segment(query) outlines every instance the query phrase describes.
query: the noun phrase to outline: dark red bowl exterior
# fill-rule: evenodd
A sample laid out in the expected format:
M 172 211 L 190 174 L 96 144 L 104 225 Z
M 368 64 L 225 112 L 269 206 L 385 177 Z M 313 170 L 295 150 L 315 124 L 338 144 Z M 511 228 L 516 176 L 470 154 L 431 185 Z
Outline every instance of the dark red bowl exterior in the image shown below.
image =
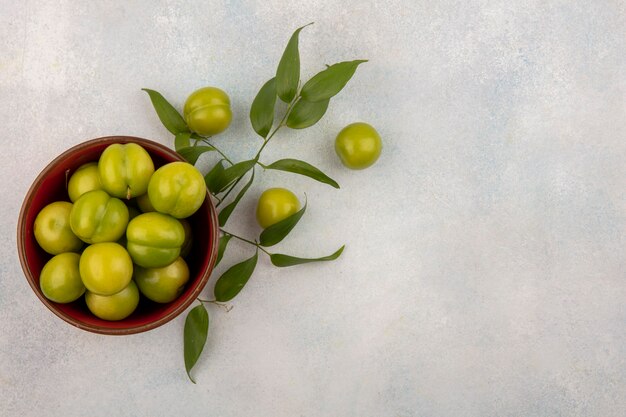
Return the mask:
M 183 161 L 182 157 L 172 150 L 158 143 L 142 138 L 123 136 L 111 136 L 94 139 L 72 147 L 52 161 L 39 175 L 27 193 L 21 209 L 18 221 L 17 240 L 20 261 L 28 282 L 37 296 L 52 312 L 65 321 L 81 329 L 97 333 L 112 335 L 125 335 L 142 332 L 153 329 L 166 323 L 180 314 L 196 299 L 206 284 L 216 261 L 219 232 L 216 210 L 207 191 L 207 197 L 199 210 L 189 218 L 194 235 L 192 251 L 186 258 L 190 271 L 190 279 L 183 293 L 173 302 L 166 304 L 158 304 L 142 298 L 137 309 L 130 317 L 116 322 L 101 320 L 90 313 L 82 296 L 78 301 L 67 304 L 58 304 L 47 299 L 42 293 L 39 283 L 40 272 L 45 264 L 52 256 L 43 251 L 36 242 L 33 231 L 34 220 L 41 209 L 54 201 L 69 201 L 67 190 L 67 181 L 76 169 L 87 162 L 98 161 L 100 155 L 107 146 L 114 143 L 136 143 L 142 146 L 151 156 L 156 167 L 175 161 Z

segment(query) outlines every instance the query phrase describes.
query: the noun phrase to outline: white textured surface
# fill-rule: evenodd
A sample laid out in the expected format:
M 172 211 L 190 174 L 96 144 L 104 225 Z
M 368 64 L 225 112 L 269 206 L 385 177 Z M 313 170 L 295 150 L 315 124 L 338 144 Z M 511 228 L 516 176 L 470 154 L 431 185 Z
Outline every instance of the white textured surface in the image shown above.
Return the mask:
M 93 2 L 0 0 L 0 124 L 2 131 L 0 174 L 2 179 L 0 293 L 0 415 L 5 416 L 614 416 L 626 416 L 626 7 L 623 1 L 342 1 L 121 1 Z M 152 332 L 128 337 L 106 337 L 79 331 L 57 319 L 37 300 L 24 279 L 16 253 L 15 224 L 24 194 L 40 170 L 62 150 L 93 137 L 125 133 L 171 143 L 140 87 L 157 88 L 179 106 L 194 88 L 215 84 L 230 93 L 235 114 L 232 128 L 218 140 L 237 160 L 252 156 L 258 145 L 246 116 L 257 89 L 271 76 L 293 29 L 315 20 L 301 35 L 302 70 L 306 78 L 327 64 L 346 59 L 369 58 L 318 125 L 305 131 L 286 131 L 275 137 L 263 159 L 267 162 L 289 156 L 309 160 L 340 182 L 341 191 L 287 174 L 265 172 L 236 213 L 233 229 L 250 236 L 258 232 L 252 216 L 254 198 L 266 186 L 281 185 L 308 194 L 310 210 L 282 250 L 298 254 L 326 254 L 345 242 L 346 253 L 338 262 L 278 270 L 264 258 L 230 313 L 211 308 L 210 340 L 195 372 L 198 385 L 188 383 L 182 363 L 182 317 Z M 335 158 L 332 138 L 342 126 L 359 119 L 375 124 L 384 140 L 384 153 L 376 166 L 363 172 L 348 172 Z M 233 244 L 224 265 L 248 254 L 250 248 Z

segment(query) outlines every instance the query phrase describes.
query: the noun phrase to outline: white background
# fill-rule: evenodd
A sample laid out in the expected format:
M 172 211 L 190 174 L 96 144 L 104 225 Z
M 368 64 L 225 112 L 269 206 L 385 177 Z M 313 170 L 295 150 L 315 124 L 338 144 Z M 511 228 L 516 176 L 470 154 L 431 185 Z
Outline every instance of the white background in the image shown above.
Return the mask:
M 2 179 L 0 293 L 0 415 L 9 416 L 626 416 L 626 236 L 626 10 L 622 1 L 344 1 L 36 1 L 0 0 L 0 174 Z M 288 156 L 307 160 L 341 183 L 340 191 L 288 173 L 262 173 L 227 228 L 253 238 L 259 231 L 253 216 L 256 198 L 265 187 L 284 186 L 309 197 L 308 212 L 280 251 L 305 256 L 326 255 L 345 243 L 345 254 L 336 262 L 277 270 L 264 258 L 229 313 L 212 307 L 209 341 L 195 371 L 197 386 L 187 381 L 182 358 L 183 316 L 154 331 L 127 337 L 107 337 L 80 331 L 59 320 L 40 303 L 25 281 L 16 252 L 16 220 L 25 192 L 42 168 L 66 148 L 92 138 L 116 134 L 135 135 L 172 145 L 172 137 L 160 124 L 142 87 L 157 89 L 179 107 L 194 89 L 211 84 L 227 91 L 233 101 L 234 123 L 216 142 L 238 161 L 253 156 L 260 143 L 248 123 L 249 106 L 261 85 L 272 76 L 292 30 L 314 20 L 300 35 L 303 79 L 334 62 L 363 58 L 370 59 L 334 100 L 322 122 L 305 131 L 281 131 L 263 154 L 264 163 Z M 345 170 L 333 152 L 333 138 L 344 125 L 365 120 L 377 128 L 385 143 L 377 165 L 360 172 Z M 232 242 L 222 267 L 251 255 L 250 247 Z M 210 298 L 213 280 L 204 292 Z

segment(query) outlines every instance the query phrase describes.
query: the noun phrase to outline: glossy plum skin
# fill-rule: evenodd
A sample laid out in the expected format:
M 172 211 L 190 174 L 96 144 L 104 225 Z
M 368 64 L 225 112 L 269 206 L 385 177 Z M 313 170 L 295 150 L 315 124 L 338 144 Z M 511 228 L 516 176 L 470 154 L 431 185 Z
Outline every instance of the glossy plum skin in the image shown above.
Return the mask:
M 296 196 L 290 191 L 284 188 L 271 188 L 264 191 L 259 198 L 256 211 L 256 217 L 259 224 L 264 229 L 296 213 L 300 208 L 300 203 Z
M 232 112 L 230 106 L 230 100 L 227 94 L 222 90 L 215 87 L 205 87 L 195 91 L 188 97 L 184 106 L 184 117 L 187 124 L 191 130 L 202 136 L 211 136 L 223 132 L 230 125 L 232 118 Z
M 369 167 L 375 163 L 380 156 L 382 149 L 382 141 L 377 131 L 371 125 L 361 122 L 348 125 L 340 131 L 335 140 L 335 149 L 343 164 L 347 167 L 354 170 L 361 170 Z

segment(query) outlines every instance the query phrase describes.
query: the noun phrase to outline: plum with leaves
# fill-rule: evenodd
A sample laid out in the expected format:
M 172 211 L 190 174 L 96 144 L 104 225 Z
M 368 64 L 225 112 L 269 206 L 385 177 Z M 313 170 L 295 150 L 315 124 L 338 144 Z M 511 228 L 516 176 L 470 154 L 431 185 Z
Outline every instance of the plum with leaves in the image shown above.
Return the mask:
M 229 218 L 253 183 L 258 165 L 265 171 L 282 171 L 300 175 L 338 189 L 339 184 L 312 164 L 298 159 L 287 158 L 264 164 L 259 157 L 281 128 L 304 129 L 313 126 L 320 121 L 330 108 L 332 99 L 346 86 L 364 60 L 343 61 L 326 67 L 306 82 L 302 82 L 300 71 L 299 38 L 302 31 L 309 24 L 296 29 L 289 39 L 274 75 L 262 85 L 251 105 L 249 116 L 253 130 L 263 140 L 254 157 L 237 163 L 206 136 L 221 132 L 229 125 L 231 118 L 228 96 L 213 90 L 191 94 L 194 99 L 185 104 L 183 115 L 157 91 L 145 88 L 160 120 L 166 129 L 174 135 L 174 147 L 189 163 L 195 164 L 203 154 L 210 152 L 221 155 L 204 176 L 204 181 L 219 211 L 218 220 L 222 235 L 219 242 L 217 264 L 221 261 L 230 241 L 235 239 L 253 247 L 255 253 L 230 266 L 217 280 L 214 289 L 215 300 L 198 300 L 204 303 L 228 302 L 239 294 L 256 269 L 259 252 L 267 255 L 274 266 L 289 267 L 306 263 L 332 261 L 341 256 L 344 246 L 327 256 L 308 258 L 269 252 L 267 248 L 279 243 L 289 235 L 305 213 L 306 203 L 300 208 L 298 199 L 288 190 L 261 197 L 257 211 L 257 218 L 263 229 L 257 239 L 242 237 L 223 229 Z M 209 322 L 206 307 L 202 304 L 190 311 L 186 318 L 184 336 L 184 355 L 186 372 L 193 383 L 191 371 L 198 359 L 206 341 Z M 198 113 L 198 120 L 194 119 L 193 109 L 204 109 L 205 103 L 195 98 L 207 94 L 208 108 Z M 280 105 L 275 104 L 282 101 L 287 106 Z
M 258 199 L 256 211 L 256 217 L 259 224 L 264 229 L 296 213 L 300 208 L 300 204 L 298 199 L 293 192 L 284 188 L 271 188 L 264 191 Z

